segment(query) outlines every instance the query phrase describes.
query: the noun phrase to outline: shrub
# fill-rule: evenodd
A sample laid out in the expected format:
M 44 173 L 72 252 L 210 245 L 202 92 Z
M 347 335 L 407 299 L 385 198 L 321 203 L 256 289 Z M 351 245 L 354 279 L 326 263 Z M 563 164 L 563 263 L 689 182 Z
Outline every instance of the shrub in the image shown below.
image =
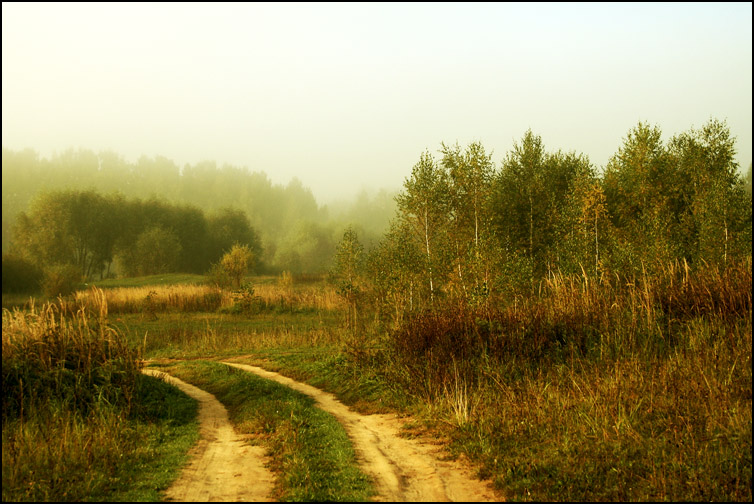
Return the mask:
M 220 262 L 213 264 L 207 274 L 209 284 L 221 288 L 228 288 L 232 285 L 232 281 L 226 270 L 225 270 Z
M 81 281 L 81 273 L 78 267 L 70 264 L 64 265 L 57 265 L 49 267 L 45 272 L 43 280 L 41 285 L 44 295 L 49 297 L 64 296 L 72 293 L 79 285 Z
M 220 264 L 230 279 L 232 284 L 236 288 L 240 288 L 242 279 L 253 265 L 254 259 L 253 254 L 247 245 L 243 245 L 235 244 L 228 253 L 222 257 Z

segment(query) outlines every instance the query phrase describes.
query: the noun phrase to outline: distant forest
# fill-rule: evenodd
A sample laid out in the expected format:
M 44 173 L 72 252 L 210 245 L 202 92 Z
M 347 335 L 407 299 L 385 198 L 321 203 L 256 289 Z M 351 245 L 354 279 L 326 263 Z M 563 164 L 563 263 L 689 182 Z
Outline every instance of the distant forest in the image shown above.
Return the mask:
M 395 210 L 394 194 L 384 190 L 370 194 L 364 190 L 351 201 L 319 206 L 311 191 L 294 178 L 287 186 L 273 184 L 266 174 L 228 165 L 219 167 L 212 161 L 182 167 L 164 157 L 141 157 L 135 164 L 110 151 L 96 153 L 90 150 L 68 150 L 45 159 L 32 149 L 17 151 L 2 148 L 2 251 L 6 255 L 15 241 L 18 250 L 20 237 L 12 234 L 22 212 L 32 219 L 52 196 L 62 197 L 64 191 L 95 193 L 97 198 L 110 201 L 120 196 L 122 202 L 151 208 L 155 216 L 141 224 L 143 233 L 155 227 L 173 231 L 182 243 L 182 255 L 192 253 L 199 256 L 192 261 L 184 257 L 177 262 L 179 270 L 204 273 L 209 260 L 214 260 L 217 253 L 210 251 L 213 245 L 198 247 L 202 231 L 180 229 L 179 220 L 198 218 L 197 211 L 207 223 L 194 225 L 218 224 L 241 212 L 246 218 L 253 234 L 252 245 L 259 255 L 255 260 L 259 272 L 319 273 L 329 269 L 337 241 L 347 225 L 356 228 L 367 244 L 376 241 L 384 233 Z M 120 274 L 138 271 L 118 261 Z M 139 237 L 123 235 L 123 241 L 133 243 Z M 107 261 L 101 271 L 115 271 Z M 243 232 L 237 237 L 244 241 Z M 215 229 L 215 236 L 223 231 Z
M 572 152 L 547 152 L 541 138 L 529 130 L 504 157 L 498 169 L 479 141 L 462 147 L 442 144 L 437 157 L 428 151 L 421 154 L 399 194 L 361 194 L 352 205 L 334 209 L 318 205 L 312 193 L 295 179 L 286 186 L 272 184 L 265 174 L 208 162 L 182 168 L 164 157 L 142 157 L 135 165 L 110 152 L 70 151 L 42 160 L 32 149 L 16 152 L 3 148 L 3 251 L 40 266 L 63 264 L 76 265 L 84 276 L 119 274 L 131 275 L 173 271 L 204 273 L 235 241 L 254 250 L 256 272 L 323 273 L 335 266 L 366 270 L 381 298 L 401 299 L 404 306 L 432 305 L 437 296 L 459 297 L 468 301 L 511 290 L 533 292 L 539 280 L 557 272 L 599 276 L 614 274 L 639 275 L 673 261 L 724 266 L 733 258 L 751 256 L 751 165 L 743 178 L 735 159 L 735 139 L 724 122 L 711 120 L 699 130 L 691 129 L 663 142 L 660 128 L 641 123 L 630 130 L 604 170 L 597 170 L 585 155 Z

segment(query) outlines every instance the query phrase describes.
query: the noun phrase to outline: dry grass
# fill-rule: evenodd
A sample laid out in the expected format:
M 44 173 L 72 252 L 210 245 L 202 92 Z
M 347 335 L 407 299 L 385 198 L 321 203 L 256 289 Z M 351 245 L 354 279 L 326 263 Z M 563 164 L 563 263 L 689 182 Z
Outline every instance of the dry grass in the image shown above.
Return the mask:
M 103 291 L 110 313 L 116 314 L 127 313 L 142 313 L 148 316 L 158 313 L 171 312 L 189 313 L 194 312 L 211 312 L 232 307 L 237 301 L 238 294 L 233 291 L 206 285 L 185 284 L 165 286 L 160 285 L 110 288 Z M 310 284 L 294 285 L 291 277 L 283 277 L 279 284 L 263 284 L 253 285 L 253 295 L 268 309 L 297 310 L 337 310 L 343 308 L 343 302 L 332 286 L 325 284 Z M 74 294 L 74 304 L 92 311 L 100 304 L 91 290 L 79 291 Z
M 123 313 L 152 313 L 173 311 L 178 312 L 198 312 L 215 311 L 221 306 L 225 298 L 223 292 L 218 288 L 205 285 L 188 285 L 128 287 L 122 287 L 107 289 L 103 291 L 110 312 L 114 314 Z M 76 292 L 74 296 L 75 303 L 89 309 L 97 305 L 97 301 L 93 295 L 93 289 Z
M 281 306 L 296 307 L 304 309 L 325 310 L 329 311 L 343 309 L 345 305 L 341 297 L 337 295 L 334 287 L 326 284 L 305 284 L 295 285 L 291 277 L 282 276 L 280 281 L 276 284 L 262 284 L 254 286 L 254 294 L 258 296 L 269 306 Z
M 197 436 L 197 430 L 192 421 L 196 414 L 196 405 L 192 400 L 173 391 L 169 385 L 141 375 L 141 349 L 130 346 L 123 334 L 107 324 L 108 309 L 104 292 L 92 288 L 87 306 L 61 300 L 56 304 L 48 303 L 38 308 L 31 302 L 29 310 L 3 310 L 2 349 L 3 394 L 2 411 L 2 501 L 156 500 L 184 462 L 184 455 Z
M 751 500 L 752 444 L 752 341 L 751 258 L 721 269 L 703 265 L 695 270 L 676 262 L 656 276 L 632 279 L 553 276 L 543 283 L 535 296 L 510 301 L 486 312 L 465 311 L 453 306 L 413 316 L 391 337 L 397 367 L 391 375 L 428 404 L 432 417 L 451 419 L 456 447 L 482 464 L 482 474 L 490 477 L 514 499 L 557 500 Z

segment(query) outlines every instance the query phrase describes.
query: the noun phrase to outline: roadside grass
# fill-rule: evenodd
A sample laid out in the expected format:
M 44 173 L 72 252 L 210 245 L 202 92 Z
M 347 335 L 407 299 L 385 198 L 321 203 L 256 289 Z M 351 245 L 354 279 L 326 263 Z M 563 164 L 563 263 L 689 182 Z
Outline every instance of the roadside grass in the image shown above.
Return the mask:
M 343 336 L 339 344 L 326 349 L 265 348 L 238 361 L 260 365 L 330 391 L 362 411 L 392 407 L 411 410 L 420 420 L 412 426 L 450 440 L 451 454 L 464 454 L 477 465 L 480 477 L 489 478 L 512 500 L 751 500 L 752 454 L 752 372 L 751 263 L 742 263 L 723 271 L 707 268 L 694 272 L 672 265 L 660 276 L 632 284 L 587 284 L 577 278 L 553 278 L 538 295 L 476 320 L 470 333 L 463 314 L 440 311 L 409 323 L 389 336 L 394 341 L 375 345 Z
M 274 497 L 283 501 L 367 501 L 374 493 L 370 479 L 359 470 L 355 454 L 344 429 L 333 416 L 316 407 L 312 398 L 276 383 L 219 363 L 203 361 L 189 361 L 160 368 L 170 374 L 212 393 L 227 407 L 229 416 L 237 431 L 255 436 L 255 440 L 266 447 L 273 461 L 271 469 L 278 474 Z
M 635 282 L 591 283 L 575 278 L 555 277 L 544 284 L 540 294 L 481 316 L 468 332 L 464 315 L 452 310 L 419 315 L 394 334 L 393 351 L 398 355 L 395 379 L 424 404 L 424 423 L 445 428 L 452 440 L 451 449 L 480 465 L 479 476 L 488 477 L 513 500 L 678 500 L 751 501 L 752 455 L 752 338 L 751 259 L 719 269 L 704 267 L 694 271 L 675 264 L 656 276 Z
M 295 349 L 287 347 L 254 350 L 253 355 L 243 355 L 228 360 L 259 366 L 272 371 L 280 372 L 292 378 L 322 389 L 337 395 L 340 401 L 362 414 L 397 412 L 406 412 L 410 406 L 412 401 L 395 382 L 391 381 L 383 369 L 364 361 L 355 362 L 344 348 L 342 341 L 332 345 Z
M 38 309 L 3 311 L 2 352 L 3 390 L 2 415 L 2 499 L 6 501 L 162 500 L 160 494 L 178 474 L 186 458 L 186 452 L 198 438 L 197 403 L 176 389 L 140 373 L 140 359 L 137 349 L 129 346 L 121 333 L 106 324 L 102 318 L 88 318 L 84 312 L 69 315 L 55 305 L 47 304 Z M 98 313 L 107 314 L 106 306 L 101 306 Z

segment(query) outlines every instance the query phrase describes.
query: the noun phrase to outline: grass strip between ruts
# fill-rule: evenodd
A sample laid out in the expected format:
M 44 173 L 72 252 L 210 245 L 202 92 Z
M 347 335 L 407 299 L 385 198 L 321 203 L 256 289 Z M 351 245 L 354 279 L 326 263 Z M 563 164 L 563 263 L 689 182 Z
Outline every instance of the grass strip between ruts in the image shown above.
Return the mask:
M 180 362 L 163 370 L 211 393 L 228 409 L 230 419 L 238 433 L 254 435 L 267 448 L 272 460 L 271 468 L 277 475 L 274 497 L 282 501 L 367 501 L 374 493 L 370 478 L 359 470 L 354 450 L 343 428 L 332 415 L 316 407 L 313 398 L 276 383 L 219 363 L 204 361 Z

